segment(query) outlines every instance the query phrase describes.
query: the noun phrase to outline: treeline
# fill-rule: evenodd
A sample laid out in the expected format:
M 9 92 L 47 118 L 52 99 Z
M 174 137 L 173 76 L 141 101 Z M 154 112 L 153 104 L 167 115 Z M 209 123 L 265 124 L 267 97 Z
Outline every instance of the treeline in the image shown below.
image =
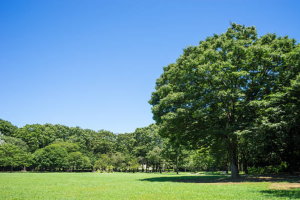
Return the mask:
M 96 131 L 88 129 L 82 129 L 79 127 L 70 127 L 62 125 L 58 125 L 46 124 L 42 125 L 38 124 L 29 125 L 19 128 L 4 120 L 0 120 L 0 146 L 0 165 L 2 170 L 13 169 L 19 170 L 21 166 L 25 171 L 27 167 L 31 170 L 50 170 L 48 171 L 61 170 L 69 171 L 76 170 L 88 170 L 97 169 L 104 170 L 113 166 L 114 169 L 125 170 L 140 163 L 148 165 L 153 163 L 147 157 L 150 151 L 160 146 L 162 141 L 158 135 L 156 126 L 151 124 L 148 128 L 137 129 L 134 133 L 116 134 L 104 130 Z
M 212 171 L 219 170 L 226 171 L 230 170 L 230 156 L 228 151 L 224 151 L 224 142 L 220 141 L 215 141 L 206 147 L 196 150 L 191 146 L 187 146 L 181 145 L 177 140 L 162 139 L 159 135 L 158 130 L 158 126 L 154 124 L 144 128 L 137 128 L 134 133 L 117 134 L 103 130 L 97 131 L 61 125 L 46 124 L 42 125 L 38 124 L 29 125 L 19 128 L 4 120 L 0 120 L 0 171 L 26 170 L 45 171 L 89 171 L 110 172 L 114 171 L 129 172 L 134 172 L 138 171 L 145 172 L 154 171 L 158 172 L 174 170 L 178 172 L 178 169 L 182 171 L 200 171 L 205 170 Z M 272 142 L 264 140 L 265 138 L 261 140 L 249 140 L 252 138 L 244 138 L 240 140 L 240 151 L 238 154 L 239 170 L 247 173 L 250 166 L 250 172 L 278 172 L 287 170 L 287 162 L 271 148 Z

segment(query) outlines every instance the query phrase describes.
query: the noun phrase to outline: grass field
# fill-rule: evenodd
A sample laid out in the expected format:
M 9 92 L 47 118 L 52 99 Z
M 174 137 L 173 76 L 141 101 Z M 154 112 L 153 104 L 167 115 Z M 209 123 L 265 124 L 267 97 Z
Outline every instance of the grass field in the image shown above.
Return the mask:
M 154 173 L 149 174 L 143 173 L 115 173 L 111 174 L 89 173 L 0 173 L 0 199 L 97 199 L 171 199 L 260 199 L 300 199 L 300 188 L 290 189 L 299 185 L 298 179 L 288 180 L 281 180 L 271 181 L 267 179 L 259 182 L 254 181 L 235 183 L 225 180 L 225 183 L 221 183 L 226 176 L 216 175 L 195 175 L 187 173 L 182 173 L 178 175 L 171 173 L 162 173 L 164 174 Z

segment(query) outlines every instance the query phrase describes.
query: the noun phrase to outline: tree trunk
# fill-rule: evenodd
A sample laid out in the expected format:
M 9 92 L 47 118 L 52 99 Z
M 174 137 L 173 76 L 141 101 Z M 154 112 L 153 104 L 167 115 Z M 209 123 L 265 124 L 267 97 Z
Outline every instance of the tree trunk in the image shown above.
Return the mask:
M 176 172 L 178 176 L 178 166 L 176 164 Z
M 178 155 L 176 158 L 176 172 L 178 175 Z
M 236 143 L 232 143 L 230 146 L 230 150 L 231 164 L 231 177 L 232 179 L 236 179 L 240 178 L 238 168 L 237 151 L 237 145 Z
M 243 167 L 245 174 L 248 174 L 248 160 L 245 159 L 243 163 Z
M 294 161 L 292 159 L 287 162 L 288 168 L 288 172 L 289 170 L 290 175 L 294 175 L 293 165 L 292 161 Z
M 229 168 L 229 155 L 228 154 L 230 153 L 227 152 L 226 165 L 226 174 L 228 174 Z
M 162 172 L 161 163 L 159 161 L 159 170 L 161 174 Z
M 176 172 L 178 176 L 178 166 L 179 152 L 179 146 L 176 150 L 176 155 L 177 153 L 176 158 Z
M 11 174 L 13 170 L 13 166 L 11 166 L 10 168 L 10 172 Z
M 287 155 L 288 159 L 287 162 L 288 168 L 290 175 L 294 175 L 294 167 L 295 163 L 297 163 L 294 156 L 294 139 L 293 134 L 290 133 L 289 135 L 288 150 L 288 157 Z

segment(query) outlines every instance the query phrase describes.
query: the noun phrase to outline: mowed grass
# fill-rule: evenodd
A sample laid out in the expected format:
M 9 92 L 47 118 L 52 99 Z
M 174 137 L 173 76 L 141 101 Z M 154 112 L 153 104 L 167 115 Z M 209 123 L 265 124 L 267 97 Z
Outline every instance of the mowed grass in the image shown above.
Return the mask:
M 195 175 L 184 173 L 177 175 L 173 173 L 165 173 L 161 174 L 157 173 L 116 173 L 110 174 L 88 173 L 0 173 L 0 199 L 94 199 L 146 199 L 144 200 L 154 199 L 232 199 L 300 199 L 300 192 L 299 188 L 290 190 L 277 190 L 269 188 L 271 183 L 267 182 L 250 182 L 234 184 L 227 183 L 221 184 L 209 183 L 212 180 L 224 177 L 219 175 Z M 208 183 L 196 183 L 203 181 Z

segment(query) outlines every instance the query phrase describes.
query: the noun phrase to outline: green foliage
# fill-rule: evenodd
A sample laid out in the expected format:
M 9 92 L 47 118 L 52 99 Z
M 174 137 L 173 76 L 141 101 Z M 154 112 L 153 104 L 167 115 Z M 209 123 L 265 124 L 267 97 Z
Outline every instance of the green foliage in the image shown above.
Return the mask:
M 19 128 L 15 126 L 10 123 L 10 122 L 0 119 L 0 132 L 5 135 L 8 136 L 14 136 L 16 133 L 18 129 Z
M 162 149 L 156 146 L 157 147 L 152 148 L 154 149 L 148 152 L 146 157 L 151 163 L 158 164 L 162 161 L 161 153 Z
M 273 165 L 262 167 L 249 167 L 249 173 L 252 174 L 262 174 L 277 173 L 282 172 L 286 170 L 288 166 L 286 162 L 281 162 L 281 164 L 279 165 Z
M 111 167 L 112 162 L 111 164 L 111 160 L 107 154 L 102 154 L 100 157 L 100 159 L 96 161 L 93 167 L 93 168 L 98 170 L 98 169 L 103 171 L 104 170 L 107 168 L 109 168 L 110 165 Z
M 23 141 L 19 138 L 7 136 L 3 136 L 3 140 L 4 139 L 6 143 L 8 143 L 12 144 L 16 146 L 23 151 L 27 151 L 28 149 L 28 145 Z
M 46 148 L 38 149 L 34 154 L 34 160 L 38 167 L 44 168 L 48 168 L 52 171 L 55 168 L 59 168 L 64 167 L 66 158 L 68 155 L 68 153 L 66 149 L 57 144 L 53 144 L 51 145 L 44 147 Z
M 137 158 L 133 157 L 128 161 L 128 167 L 131 171 L 135 172 L 140 166 L 140 165 Z
M 11 168 L 11 172 L 14 167 L 16 167 L 26 165 L 27 165 L 27 160 L 28 155 L 17 146 L 9 143 L 6 143 L 0 146 L 0 165 L 3 166 L 10 166 Z
M 72 152 L 76 152 L 80 150 L 80 148 L 78 144 L 77 143 L 73 143 L 67 142 L 57 140 L 55 141 L 51 144 L 56 144 L 60 146 L 61 146 L 61 147 L 66 149 L 68 153 Z
M 115 168 L 111 165 L 107 166 L 106 165 L 105 172 L 108 173 L 113 173 L 113 168 Z
M 278 37 L 274 34 L 267 34 L 258 38 L 255 26 L 247 27 L 233 23 L 225 33 L 208 37 L 205 41 L 201 41 L 198 46 L 191 46 L 186 48 L 183 53 L 177 60 L 177 62 L 164 67 L 164 72 L 156 82 L 156 91 L 152 93 L 149 103 L 153 106 L 152 111 L 156 122 L 160 124 L 159 129 L 160 135 L 171 139 L 175 138 L 183 145 L 191 146 L 195 148 L 207 148 L 217 141 L 221 141 L 225 151 L 229 151 L 231 159 L 232 178 L 238 178 L 237 157 L 239 140 L 244 134 L 257 133 L 257 128 L 258 116 L 262 118 L 262 125 L 269 124 L 269 118 L 263 118 L 258 108 L 268 105 L 270 99 L 269 95 L 281 92 L 282 86 L 288 86 L 290 81 L 299 72 L 299 48 L 293 39 Z M 286 125 L 280 121 L 267 126 L 277 129 Z M 271 109 L 277 112 L 278 109 Z M 276 115 L 276 119 L 281 119 Z
M 124 169 L 125 167 L 125 157 L 122 153 L 118 152 L 116 153 L 111 155 L 110 160 L 111 158 L 111 163 L 117 170 Z
M 88 157 L 84 157 L 81 152 L 71 152 L 65 159 L 65 165 L 66 167 L 71 169 L 72 170 L 76 170 L 83 169 L 91 167 L 91 165 L 90 161 Z
M 37 149 L 46 147 L 49 144 L 55 139 L 51 139 L 51 136 L 44 134 L 44 128 L 42 125 L 38 124 L 34 124 L 32 125 L 27 125 L 19 129 L 16 135 L 16 137 L 20 138 L 25 142 L 26 142 L 29 147 L 29 151 L 32 152 L 36 151 Z
M 6 143 L 4 139 L 4 135 L 0 132 L 0 146 Z

